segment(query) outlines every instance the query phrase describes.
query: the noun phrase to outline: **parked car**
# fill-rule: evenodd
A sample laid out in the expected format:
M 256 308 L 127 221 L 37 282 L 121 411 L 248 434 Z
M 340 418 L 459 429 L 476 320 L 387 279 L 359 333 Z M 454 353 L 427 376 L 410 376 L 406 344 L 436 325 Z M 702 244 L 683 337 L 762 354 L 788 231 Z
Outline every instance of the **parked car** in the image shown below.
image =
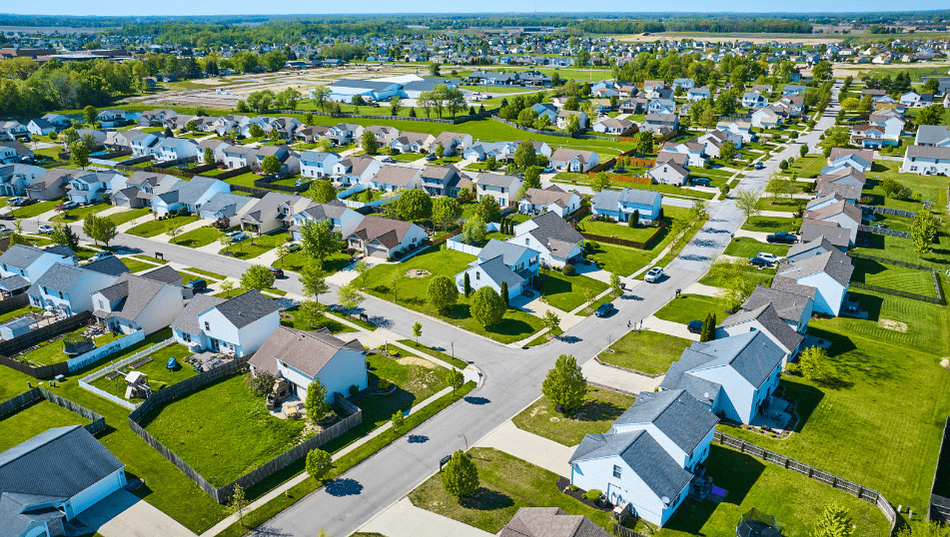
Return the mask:
M 614 306 L 611 302 L 607 302 L 600 305 L 595 312 L 596 317 L 602 318 L 607 316 L 615 310 Z
M 437 160 L 438 156 L 433 153 L 430 153 L 425 156 L 426 161 L 432 162 L 431 161 Z
M 860 303 L 857 298 L 850 294 L 846 294 L 843 304 L 845 311 L 849 313 L 858 313 L 860 310 Z
M 13 214 L 8 212 L 0 214 L 0 220 L 14 220 L 15 218 Z
M 13 231 L 12 229 L 4 227 L 5 226 L 0 225 L 0 235 L 4 235 L 12 233 Z
M 389 156 L 388 156 L 380 160 L 384 163 L 386 163 L 393 164 L 397 162 L 395 159 Z
M 702 186 L 707 187 L 711 186 L 711 181 L 709 178 L 701 177 L 691 179 L 692 186 Z
M 234 243 L 240 242 L 246 239 L 248 237 L 244 231 L 237 230 L 239 231 L 233 231 L 226 234 L 226 236 L 230 238 L 231 242 Z
M 555 171 L 553 167 L 549 166 L 548 166 L 543 169 L 543 173 L 552 173 Z
M 282 269 L 275 267 L 269 267 L 269 271 L 273 274 L 275 278 L 282 278 L 284 277 L 284 273 Z
M 749 258 L 750 265 L 762 268 L 769 267 L 773 266 L 773 262 L 766 259 L 762 258 L 756 256 L 756 257 Z
M 207 289 L 207 282 L 203 279 L 196 279 L 189 282 L 184 286 L 191 289 L 195 292 L 199 292 L 203 291 Z
M 297 242 L 290 242 L 286 244 L 286 246 L 287 252 L 292 253 L 297 251 L 301 249 L 301 244 Z
M 697 334 L 701 333 L 704 325 L 704 321 L 698 320 L 693 320 L 688 323 L 687 328 L 690 333 Z
M 8 205 L 13 206 L 20 206 L 25 198 L 20 196 L 16 196 L 14 197 L 10 197 L 8 200 Z
M 764 259 L 769 261 L 772 263 L 779 263 L 779 258 L 773 254 L 768 252 L 757 252 L 756 257 Z
M 649 270 L 644 279 L 645 282 L 650 283 L 655 283 L 659 281 L 664 275 L 664 271 L 662 267 L 654 267 Z
M 72 201 L 66 201 L 68 202 L 64 202 L 62 206 L 63 210 L 69 210 L 77 208 L 81 206 L 82 205 L 78 202 Z
M 766 238 L 767 242 L 771 243 L 775 243 L 792 244 L 796 242 L 797 238 L 794 234 L 787 232 L 777 232 L 779 233 L 769 234 Z
M 51 225 L 45 224 L 39 226 L 38 230 L 40 234 L 50 235 L 54 233 L 54 229 Z
M 760 161 L 759 161 L 754 164 L 754 169 L 759 170 L 763 169 L 764 168 L 764 164 Z
M 115 256 L 112 252 L 103 251 L 97 253 L 90 258 L 90 262 L 94 262 L 113 257 Z

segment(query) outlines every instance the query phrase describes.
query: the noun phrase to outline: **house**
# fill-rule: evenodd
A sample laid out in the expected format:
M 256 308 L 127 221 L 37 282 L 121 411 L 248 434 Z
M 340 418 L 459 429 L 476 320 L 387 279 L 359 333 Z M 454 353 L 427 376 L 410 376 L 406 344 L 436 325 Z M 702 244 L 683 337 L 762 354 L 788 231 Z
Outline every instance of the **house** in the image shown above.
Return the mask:
M 470 179 L 464 176 L 452 165 L 444 166 L 426 166 L 421 172 L 422 188 L 429 194 L 435 196 L 441 196 L 458 197 L 461 190 L 466 189 L 470 192 L 474 185 Z
M 104 110 L 99 112 L 96 118 L 96 122 L 103 128 L 112 128 L 125 125 L 126 123 L 125 114 L 124 110 L 118 109 L 111 110 Z
M 87 173 L 80 170 L 61 168 L 54 168 L 37 178 L 25 188 L 27 196 L 32 199 L 43 200 L 55 200 L 65 197 L 67 183 L 75 176 L 81 176 Z
M 56 131 L 56 128 L 52 124 L 45 120 L 40 118 L 36 118 L 30 120 L 26 127 L 27 131 L 31 134 L 37 136 L 44 136 Z
M 689 170 L 681 165 L 673 161 L 661 162 L 657 161 L 656 165 L 645 173 L 646 175 L 658 183 L 663 184 L 668 184 L 678 186 L 685 186 L 689 175 Z
M 203 140 L 198 143 L 198 161 L 204 164 L 217 163 L 223 162 L 225 149 L 231 145 L 223 141 L 211 140 Z M 205 156 L 206 149 L 210 149 L 212 157 L 211 161 L 206 161 Z
M 641 392 L 632 406 L 615 421 L 607 433 L 586 434 L 571 457 L 571 484 L 586 490 L 596 489 L 602 491 L 613 505 L 631 510 L 631 514 L 658 526 L 664 525 L 689 494 L 694 472 L 708 457 L 715 427 L 719 420 L 684 389 L 656 392 Z
M 414 223 L 374 216 L 365 216 L 352 234 L 346 238 L 350 248 L 358 250 L 365 256 L 385 258 L 400 257 L 408 251 L 418 248 L 426 239 L 425 231 Z
M 202 204 L 200 209 L 199 214 L 202 219 L 209 220 L 216 222 L 223 218 L 228 220 L 228 227 L 232 227 L 240 225 L 241 218 L 257 203 L 257 199 L 252 197 L 239 195 L 226 192 L 217 192 Z
M 445 131 L 440 134 L 432 141 L 430 141 L 428 147 L 430 151 L 435 151 L 438 146 L 442 147 L 445 156 L 449 156 L 460 155 L 473 144 L 473 139 L 471 135 Z
M 465 275 L 468 275 L 471 288 L 477 290 L 483 287 L 490 287 L 500 294 L 502 283 L 507 285 L 510 300 L 530 290 L 538 280 L 540 256 L 539 252 L 528 247 L 508 242 L 491 239 L 479 252 L 478 259 L 472 262 L 467 269 L 455 275 L 456 286 L 460 292 L 464 292 Z
M 603 117 L 595 122 L 593 126 L 593 131 L 600 133 L 620 135 L 628 131 L 636 125 L 633 122 L 625 119 L 620 119 L 607 117 Z
M 560 268 L 567 264 L 575 264 L 581 259 L 583 251 L 581 245 L 584 239 L 574 228 L 555 213 L 548 212 L 516 225 L 514 229 L 514 237 L 506 242 L 528 247 L 537 251 L 541 254 L 541 263 L 546 266 Z
M 668 152 L 681 153 L 687 155 L 686 165 L 691 166 L 702 167 L 707 163 L 708 159 L 704 153 L 704 145 L 698 142 L 686 142 L 684 143 L 667 143 L 662 146 L 662 151 Z
M 0 142 L 0 164 L 20 162 L 32 162 L 34 158 L 34 152 L 18 141 L 7 141 L 5 142 Z
M 262 235 L 283 229 L 289 229 L 292 225 L 294 215 L 308 207 L 313 202 L 308 198 L 296 195 L 274 192 L 269 192 L 249 209 L 241 219 L 242 229 L 254 229 Z
M 80 424 L 49 429 L 5 451 L 0 454 L 0 525 L 5 535 L 17 537 L 38 537 L 62 535 L 66 533 L 65 524 L 126 485 L 125 466 Z
M 740 311 L 754 311 L 766 305 L 772 305 L 775 309 L 778 316 L 791 328 L 800 334 L 804 334 L 806 330 L 813 311 L 814 300 L 810 295 L 810 290 L 805 294 L 798 293 L 793 290 L 786 290 L 770 287 L 756 286 L 752 293 L 740 307 Z
M 230 299 L 219 301 L 203 295 L 196 295 L 182 311 L 171 325 L 175 339 L 180 343 L 187 346 L 194 352 L 209 350 L 239 357 L 256 352 L 279 325 L 279 316 L 280 306 L 277 301 L 266 297 L 255 290 L 250 290 Z
M 393 127 L 383 126 L 374 126 L 365 127 L 364 132 L 368 131 L 374 134 L 374 138 L 378 146 L 384 147 L 388 147 L 390 143 L 399 137 L 399 131 Z
M 404 131 L 388 145 L 390 148 L 401 153 L 421 153 L 435 149 L 436 139 L 433 135 L 429 134 Z
M 556 507 L 522 507 L 502 529 L 496 536 L 501 537 L 609 537 L 612 535 L 583 515 L 570 515 Z
M 158 144 L 154 152 L 155 158 L 157 162 L 168 162 L 180 160 L 193 159 L 197 160 L 198 154 L 198 144 L 194 141 L 183 138 L 162 138 Z
M 156 196 L 176 188 L 181 181 L 177 178 L 169 175 L 141 171 L 135 173 L 125 181 L 125 187 L 118 190 L 114 188 L 111 200 L 114 205 L 122 207 L 134 208 L 151 207 L 153 200 Z
M 11 141 L 20 139 L 29 138 L 29 132 L 27 126 L 20 123 L 14 120 L 0 122 L 0 140 L 7 140 Z
M 920 125 L 915 136 L 914 145 L 926 147 L 950 147 L 950 128 L 940 125 Z
M 208 177 L 196 176 L 187 181 L 181 180 L 168 185 L 163 184 L 161 189 L 157 191 L 151 201 L 151 205 L 154 212 L 159 215 L 164 215 L 182 209 L 192 212 L 198 212 L 203 204 L 216 194 L 221 193 L 230 193 L 230 185 L 220 180 Z
M 82 266 L 61 262 L 53 264 L 49 269 L 33 282 L 28 292 L 32 306 L 50 311 L 57 310 L 68 316 L 84 311 L 93 310 L 92 294 L 99 290 L 112 285 L 122 273 L 114 264 L 117 263 L 128 272 L 124 264 L 116 258 L 112 257 Z
M 620 114 L 636 114 L 645 113 L 648 105 L 648 100 L 644 98 L 641 97 L 637 98 L 631 98 L 624 101 L 618 106 Z
M 647 190 L 625 188 L 621 191 L 606 189 L 596 193 L 591 204 L 592 213 L 596 218 L 608 217 L 620 222 L 628 222 L 632 217 L 634 212 L 638 212 L 639 223 L 649 223 L 659 218 L 661 211 L 662 196 L 659 192 Z
M 258 376 L 265 372 L 288 381 L 290 391 L 302 399 L 306 399 L 307 389 L 316 379 L 326 390 L 326 402 L 332 403 L 335 393 L 347 394 L 353 385 L 360 391 L 368 386 L 367 364 L 364 347 L 355 339 L 344 341 L 334 336 L 325 328 L 318 331 L 303 331 L 279 325 L 270 334 L 253 356 L 249 363 L 252 375 Z
M 558 108 L 549 103 L 539 103 L 530 107 L 540 116 L 546 116 L 550 125 L 556 124 L 558 113 Z
M 656 135 L 663 136 L 679 130 L 679 118 L 674 114 L 659 114 L 651 113 L 646 116 L 642 129 L 651 131 Z
M 820 175 L 816 181 L 816 194 L 821 198 L 829 196 L 835 196 L 854 204 L 859 200 L 866 181 L 865 175 L 855 168 L 849 167 L 843 167 L 834 172 Z M 807 207 L 816 209 L 819 207 Z
M 540 157 L 542 156 L 546 158 L 550 159 L 552 154 L 552 150 L 547 143 L 542 141 L 528 140 L 532 145 L 535 151 L 536 156 Z M 512 145 L 516 148 L 521 144 L 523 140 L 515 140 Z
M 768 106 L 768 97 L 759 93 L 754 91 L 744 93 L 741 100 L 741 106 L 744 108 L 758 108 Z
M 544 189 L 528 188 L 522 199 L 518 201 L 519 212 L 523 214 L 539 214 L 550 211 L 563 218 L 580 208 L 581 198 L 577 193 L 567 192 L 556 185 L 552 185 Z
M 344 185 L 363 184 L 369 184 L 374 176 L 381 168 L 381 163 L 377 160 L 367 156 L 358 156 L 354 157 L 346 157 L 332 166 L 334 180 Z
M 558 147 L 552 154 L 550 158 L 550 165 L 558 171 L 566 171 L 576 173 L 585 173 L 599 164 L 599 154 L 590 151 L 578 150 L 565 147 Z
M 10 247 L 0 255 L 0 278 L 6 278 L 12 276 L 20 276 L 30 283 L 35 282 L 53 266 L 58 263 L 76 265 L 76 256 L 70 249 L 60 246 L 42 248 L 21 244 L 17 244 Z
M 898 145 L 906 122 L 898 113 L 892 110 L 871 113 L 868 124 L 884 128 L 884 145 Z M 918 126 L 918 138 L 922 129 L 927 130 L 922 126 Z
M 177 283 L 170 283 L 149 277 L 149 273 L 138 275 L 127 273 L 122 275 L 111 285 L 92 293 L 93 314 L 115 332 L 129 334 L 142 330 L 146 337 L 169 326 L 183 310 L 183 299 L 180 274 L 177 278 Z
M 865 173 L 871 169 L 873 161 L 873 151 L 842 148 L 832 148 L 827 161 L 828 165 L 823 168 L 821 174 L 827 174 L 832 173 L 846 167 L 856 168 L 860 173 Z
M 684 390 L 716 415 L 749 425 L 763 408 L 767 408 L 770 397 L 778 387 L 782 368 L 786 353 L 764 332 L 753 326 L 740 333 L 704 342 L 693 342 L 682 354 L 679 360 L 672 364 L 660 385 L 661 390 Z M 803 336 L 793 332 L 797 340 Z M 751 314 L 743 314 L 746 319 Z
M 745 121 L 736 121 L 732 122 L 719 122 L 717 125 L 717 129 L 722 131 L 728 133 L 741 137 L 743 143 L 748 143 L 754 141 L 755 135 L 751 130 L 752 124 Z
M 803 96 L 806 92 L 807 89 L 806 86 L 798 85 L 794 85 L 788 84 L 784 86 L 782 96 L 795 95 L 799 95 Z
M 99 173 L 87 172 L 75 171 L 67 177 L 66 194 L 69 200 L 78 203 L 87 204 L 102 197 L 104 192 L 111 186 L 113 176 L 118 174 L 98 172 Z
M 579 129 L 586 129 L 589 123 L 589 118 L 585 112 L 573 110 L 566 110 L 562 108 L 558 113 L 556 124 L 557 128 L 565 130 L 572 117 L 576 117 L 578 122 Z
M 851 236 L 851 229 L 843 227 L 835 222 L 811 219 L 804 221 L 800 228 L 800 238 L 801 242 L 810 242 L 816 239 L 823 238 L 842 252 L 847 252 L 848 248 L 854 245 Z
M 475 180 L 477 200 L 480 200 L 486 196 L 495 198 L 500 207 L 504 208 L 510 204 L 515 202 L 515 198 L 521 187 L 522 181 L 519 177 L 515 176 L 503 175 L 491 173 L 479 173 Z
M 422 180 L 421 176 L 422 168 L 405 165 L 391 165 L 387 164 L 382 166 L 372 179 L 370 183 L 373 188 L 386 192 L 394 192 L 400 189 L 413 189 L 422 187 Z
M 805 210 L 816 210 L 833 204 L 843 200 L 844 198 L 836 194 L 830 194 L 826 195 L 820 195 L 808 202 L 805 207 Z
M 12 164 L 0 165 L 0 196 L 23 196 L 26 192 L 26 187 L 34 183 L 48 171 L 44 168 L 27 164 L 15 163 Z
M 704 86 L 699 88 L 692 88 L 687 91 L 686 96 L 686 100 L 689 102 L 695 102 L 703 100 L 707 100 L 711 98 L 711 92 L 708 87 Z
M 672 99 L 661 99 L 655 98 L 648 101 L 647 112 L 649 114 L 674 114 L 676 105 L 675 101 Z
M 164 138 L 155 135 L 151 133 L 146 133 L 139 131 L 130 131 L 125 136 L 132 154 L 132 158 L 154 155 L 159 151 L 159 144 Z
M 885 131 L 884 127 L 873 125 L 856 125 L 851 128 L 850 135 L 851 144 L 860 146 L 865 149 L 879 149 L 884 145 L 885 137 Z
M 314 151 L 305 151 L 299 156 L 301 172 L 302 177 L 320 178 L 331 175 L 333 171 L 333 167 L 341 160 L 340 155 L 336 153 L 326 153 Z
M 363 127 L 357 124 L 348 124 L 341 123 L 330 127 L 327 132 L 325 137 L 329 139 L 339 146 L 347 145 L 356 141 L 362 136 Z
M 294 240 L 300 240 L 300 228 L 310 222 L 329 220 L 332 226 L 333 231 L 340 233 L 342 237 L 347 237 L 354 233 L 362 220 L 363 215 L 349 208 L 337 199 L 329 203 L 312 203 L 303 210 L 294 214 L 293 219 L 294 225 L 290 228 Z
M 789 360 L 793 359 L 797 354 L 804 337 L 780 317 L 775 306 L 770 303 L 761 306 L 753 310 L 744 310 L 731 315 L 716 326 L 716 340 L 757 331 L 763 333 L 784 352 L 780 367 L 785 368 Z
M 294 174 L 300 172 L 300 163 L 299 158 L 286 146 L 274 146 L 264 145 L 255 150 L 253 160 L 248 154 L 248 165 L 259 171 L 262 167 L 264 159 L 270 156 L 274 156 L 282 164 L 277 173 L 282 175 L 287 174 Z
M 911 91 L 905 93 L 900 96 L 899 101 L 901 104 L 907 107 L 919 107 L 921 104 L 921 95 L 915 92 Z
M 177 114 L 173 110 L 167 109 L 155 109 L 143 112 L 142 112 L 136 122 L 139 127 L 147 127 L 162 126 L 167 118 L 175 116 Z
M 826 206 L 819 209 L 809 210 L 804 212 L 804 221 L 814 221 L 833 222 L 850 231 L 849 244 L 853 246 L 862 218 L 861 211 L 853 204 L 844 200 Z
M 43 115 L 41 119 L 49 123 L 55 127 L 57 131 L 61 131 L 68 128 L 72 125 L 72 121 L 68 117 L 58 114 L 48 113 Z
M 673 82 L 673 88 L 681 88 L 685 90 L 692 90 L 695 86 L 695 80 L 691 78 L 676 78 Z
M 785 263 L 791 263 L 796 262 L 829 252 L 838 248 L 822 236 L 809 241 L 802 241 L 792 246 L 785 257 Z
M 790 289 L 795 290 L 806 286 L 814 289 L 812 297 L 814 301 L 813 311 L 834 316 L 839 314 L 841 305 L 849 286 L 850 279 L 853 271 L 853 266 L 849 257 L 840 251 L 833 250 L 826 253 L 780 266 L 779 270 L 772 283 L 772 287 L 780 289 Z
M 760 108 L 754 111 L 751 116 L 751 123 L 753 127 L 756 127 L 768 129 L 774 129 L 780 127 L 784 119 L 770 107 L 768 108 Z
M 914 145 L 907 148 L 905 154 L 901 168 L 901 172 L 912 173 L 916 173 L 920 175 L 946 175 L 950 174 L 950 147 L 931 147 Z
M 316 125 L 312 126 L 303 127 L 297 130 L 294 135 L 295 138 L 305 143 L 313 143 L 321 138 L 325 137 L 329 130 L 329 127 L 325 126 Z

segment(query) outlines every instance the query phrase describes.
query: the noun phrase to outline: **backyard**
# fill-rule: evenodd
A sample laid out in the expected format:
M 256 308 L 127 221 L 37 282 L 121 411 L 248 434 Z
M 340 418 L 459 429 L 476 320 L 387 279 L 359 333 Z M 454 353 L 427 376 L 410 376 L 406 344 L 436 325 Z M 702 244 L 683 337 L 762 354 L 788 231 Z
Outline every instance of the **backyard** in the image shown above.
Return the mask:
M 609 288 L 607 284 L 589 277 L 577 274 L 571 276 L 567 276 L 557 271 L 544 269 L 540 272 L 543 283 L 541 294 L 550 305 L 566 312 L 572 311 L 587 301 L 587 296 L 594 297 Z
M 597 220 L 593 220 L 591 216 L 586 216 L 579 222 L 577 227 L 578 231 L 606 237 L 614 237 L 620 239 L 637 242 L 644 243 L 650 240 L 658 231 L 656 227 L 650 227 L 641 225 L 631 228 L 625 223 L 617 223 Z M 668 225 L 672 222 L 667 216 L 666 220 Z M 670 208 L 665 208 L 664 212 L 668 212 Z M 675 214 L 680 214 L 676 211 L 671 211 Z
M 639 333 L 631 331 L 623 336 L 598 356 L 600 361 L 620 367 L 652 375 L 664 374 L 673 362 L 679 359 L 683 351 L 693 342 L 686 339 L 668 335 L 657 332 L 643 331 Z
M 859 282 L 867 284 L 925 296 L 937 297 L 932 274 L 929 270 L 923 270 L 882 263 L 874 260 L 855 258 L 851 260 L 855 270 L 852 275 L 852 281 Z
M 603 433 L 609 430 L 612 423 L 634 403 L 634 397 L 598 387 L 589 387 L 584 403 L 573 412 L 562 414 L 556 412 L 548 399 L 543 396 L 513 418 L 514 424 L 521 429 L 568 446 L 577 446 L 586 434 Z
M 136 371 L 146 374 L 149 380 L 149 385 L 154 392 L 173 385 L 197 374 L 192 366 L 184 362 L 183 358 L 190 356 L 191 352 L 184 346 L 179 344 L 173 344 L 158 350 L 144 359 L 150 361 L 133 367 L 127 366 L 121 369 L 127 372 Z M 125 375 L 120 374 L 113 379 L 104 376 L 92 382 L 92 386 L 112 394 L 120 398 L 125 399 L 126 386 Z M 167 369 L 167 360 L 172 357 L 176 358 L 181 367 L 174 371 Z M 137 402 L 138 400 L 128 399 Z
M 90 423 L 90 420 L 46 400 L 40 400 L 0 419 L 0 452 L 6 451 L 12 447 L 33 437 L 50 428 L 74 425 L 84 425 Z
M 41 342 L 31 349 L 25 351 L 14 358 L 22 362 L 43 365 L 51 365 L 56 363 L 65 362 L 69 358 L 64 352 L 64 339 L 70 335 L 77 334 L 82 334 L 86 329 L 85 325 L 63 336 Z M 93 340 L 97 347 L 101 347 L 117 339 L 111 332 L 107 332 L 97 337 Z
M 137 225 L 128 230 L 127 233 L 147 238 L 154 237 L 165 233 L 171 229 L 181 227 L 199 220 L 199 216 L 195 215 L 185 216 L 170 216 L 163 219 L 155 219 Z

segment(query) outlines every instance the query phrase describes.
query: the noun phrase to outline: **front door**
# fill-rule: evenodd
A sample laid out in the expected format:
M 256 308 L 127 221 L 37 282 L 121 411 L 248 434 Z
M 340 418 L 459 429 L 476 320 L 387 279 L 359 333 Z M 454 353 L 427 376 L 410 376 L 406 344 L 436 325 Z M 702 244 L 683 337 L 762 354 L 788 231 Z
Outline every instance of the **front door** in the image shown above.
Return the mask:
M 217 339 L 211 338 L 210 340 L 210 344 L 211 348 L 214 352 L 218 352 L 220 349 L 219 341 Z

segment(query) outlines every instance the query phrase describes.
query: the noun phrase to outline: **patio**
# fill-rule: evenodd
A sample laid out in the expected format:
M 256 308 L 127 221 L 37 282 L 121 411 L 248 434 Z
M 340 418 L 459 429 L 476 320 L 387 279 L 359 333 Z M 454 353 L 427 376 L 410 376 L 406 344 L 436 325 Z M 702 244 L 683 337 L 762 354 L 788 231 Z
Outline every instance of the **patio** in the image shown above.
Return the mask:
M 767 427 L 778 432 L 784 431 L 788 425 L 792 417 L 789 409 L 791 402 L 786 399 L 774 396 L 768 398 L 768 403 L 752 420 L 751 425 L 755 427 Z

